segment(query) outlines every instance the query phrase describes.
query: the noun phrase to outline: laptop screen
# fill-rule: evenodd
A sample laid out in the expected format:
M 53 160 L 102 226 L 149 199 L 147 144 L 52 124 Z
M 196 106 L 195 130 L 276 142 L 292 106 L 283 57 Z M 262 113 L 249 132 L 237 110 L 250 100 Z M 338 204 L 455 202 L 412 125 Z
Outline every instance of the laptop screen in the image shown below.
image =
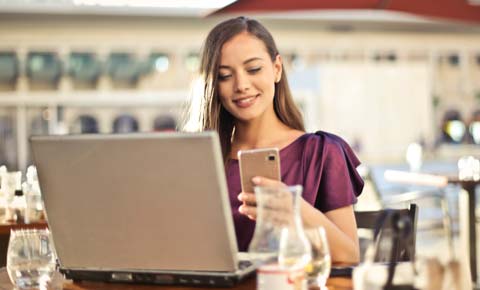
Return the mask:
M 68 269 L 127 269 L 160 270 L 234 271 L 237 263 L 237 248 L 218 136 L 215 132 L 198 133 L 161 133 L 104 135 L 36 136 L 31 138 L 34 159 L 44 200 L 49 225 L 61 267 Z

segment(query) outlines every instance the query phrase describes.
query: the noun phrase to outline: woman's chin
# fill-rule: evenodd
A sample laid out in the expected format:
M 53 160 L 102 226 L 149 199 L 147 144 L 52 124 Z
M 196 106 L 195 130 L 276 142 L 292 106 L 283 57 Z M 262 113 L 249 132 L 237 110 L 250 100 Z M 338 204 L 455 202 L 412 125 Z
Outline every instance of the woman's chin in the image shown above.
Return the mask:
M 237 113 L 235 116 L 236 120 L 239 122 L 244 123 L 248 123 L 253 121 L 258 118 L 258 114 L 249 113 L 245 113 L 239 114 Z

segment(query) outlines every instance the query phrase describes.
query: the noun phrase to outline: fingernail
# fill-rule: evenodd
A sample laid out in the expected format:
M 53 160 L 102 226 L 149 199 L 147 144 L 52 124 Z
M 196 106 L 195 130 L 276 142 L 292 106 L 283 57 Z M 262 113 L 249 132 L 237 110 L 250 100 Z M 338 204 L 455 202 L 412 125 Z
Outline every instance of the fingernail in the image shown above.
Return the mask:
M 242 200 L 242 196 L 241 192 L 238 196 L 237 194 L 237 199 L 240 201 L 244 201 Z
M 252 180 L 253 183 L 258 184 L 261 182 L 261 178 L 259 177 L 253 177 Z
M 244 206 L 243 205 L 239 207 L 238 210 L 239 212 L 243 214 L 244 212 Z

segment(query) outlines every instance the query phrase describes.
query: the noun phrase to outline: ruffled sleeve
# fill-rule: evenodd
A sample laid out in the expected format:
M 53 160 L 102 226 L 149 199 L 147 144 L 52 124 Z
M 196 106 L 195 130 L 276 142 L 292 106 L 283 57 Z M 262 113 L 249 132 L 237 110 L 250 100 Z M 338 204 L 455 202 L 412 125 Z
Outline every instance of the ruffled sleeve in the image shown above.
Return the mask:
M 360 162 L 351 148 L 343 139 L 333 134 L 319 131 L 316 136 L 312 152 L 312 156 L 310 170 L 306 173 L 308 179 L 315 180 L 312 195 L 309 200 L 316 208 L 323 212 L 327 212 L 336 209 L 354 204 L 364 188 L 364 182 L 356 169 Z

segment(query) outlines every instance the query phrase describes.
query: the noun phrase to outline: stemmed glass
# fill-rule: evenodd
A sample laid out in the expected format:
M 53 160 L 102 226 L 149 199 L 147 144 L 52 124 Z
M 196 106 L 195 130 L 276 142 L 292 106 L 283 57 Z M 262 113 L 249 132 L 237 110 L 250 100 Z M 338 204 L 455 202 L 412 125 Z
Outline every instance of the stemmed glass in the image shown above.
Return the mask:
M 315 227 L 311 228 L 306 228 L 305 233 L 311 245 L 312 254 L 312 258 L 310 264 L 306 268 L 307 277 L 308 281 L 308 285 L 324 289 L 328 278 L 330 274 L 331 266 L 331 258 L 325 230 L 323 227 Z
M 48 284 L 51 280 L 56 268 L 56 257 L 51 240 L 50 233 L 47 229 L 42 230 L 35 229 L 31 230 L 13 230 L 11 231 L 7 254 L 7 271 L 11 281 L 18 289 L 46 289 Z

